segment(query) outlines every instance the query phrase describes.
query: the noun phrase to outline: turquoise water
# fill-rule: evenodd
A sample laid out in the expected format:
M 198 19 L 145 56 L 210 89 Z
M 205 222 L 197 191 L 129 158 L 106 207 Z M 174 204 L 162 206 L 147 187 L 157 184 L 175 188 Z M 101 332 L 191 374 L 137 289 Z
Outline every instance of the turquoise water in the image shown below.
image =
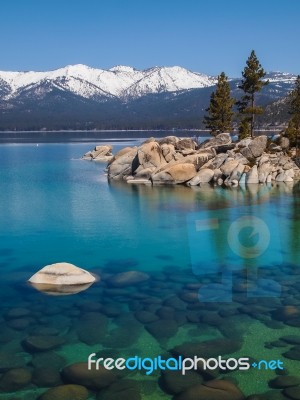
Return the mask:
M 104 164 L 79 160 L 82 155 L 93 147 L 93 143 L 43 143 L 37 144 L 1 144 L 0 149 L 0 296 L 2 307 L 0 342 L 0 375 L 19 366 L 36 376 L 37 354 L 23 345 L 28 337 L 42 328 L 58 329 L 55 335 L 62 336 L 66 343 L 46 352 L 48 358 L 59 355 L 64 359 L 59 366 L 53 362 L 50 366 L 58 375 L 62 367 L 78 361 L 86 361 L 91 351 L 104 352 L 123 357 L 132 355 L 153 356 L 166 353 L 182 343 L 216 339 L 234 339 L 240 345 L 232 347 L 228 354 L 283 359 L 292 375 L 298 374 L 300 357 L 296 359 L 282 355 L 294 346 L 281 341 L 282 347 L 269 344 L 288 334 L 298 335 L 300 323 L 299 310 L 299 234 L 300 230 L 299 185 L 255 186 L 229 189 L 206 186 L 200 188 L 135 186 L 120 182 L 107 183 Z M 85 292 L 72 296 L 51 297 L 36 291 L 25 283 L 32 274 L 45 265 L 61 261 L 69 262 L 98 274 L 102 279 Z M 235 246 L 244 244 L 243 250 L 260 243 L 259 232 L 251 236 L 251 231 L 241 230 L 238 242 L 234 232 L 230 242 L 227 235 L 229 227 L 239 218 L 249 214 L 265 222 L 270 234 L 268 250 L 260 257 L 248 260 Z M 36 399 L 52 385 L 36 377 L 21 386 L 10 386 L 0 377 L 0 399 Z M 245 394 L 264 393 L 269 390 L 268 381 L 276 376 L 274 371 L 266 371 L 258 378 L 255 371 L 230 373 Z M 127 378 L 140 382 L 137 398 L 154 399 L 171 399 L 173 395 L 159 381 L 159 373 L 148 377 L 142 374 L 132 374 Z M 146 272 L 150 278 L 145 282 L 116 289 L 110 285 L 109 278 L 117 273 L 131 270 Z M 293 319 L 280 315 L 279 308 L 290 305 L 296 309 Z M 203 221 L 216 221 L 221 225 L 221 229 L 209 229 L 203 234 Z M 142 322 L 135 314 L 139 311 L 147 311 L 150 320 Z M 138 143 L 129 141 L 114 144 L 113 153 L 125 146 Z M 92 389 L 89 394 L 91 399 L 104 398 L 101 391 Z M 161 322 L 161 329 L 149 325 L 153 320 Z M 4 366 L 3 357 L 14 361 L 9 366 Z M 17 355 L 22 358 L 18 364 L 13 358 Z M 55 385 L 63 382 L 56 379 Z

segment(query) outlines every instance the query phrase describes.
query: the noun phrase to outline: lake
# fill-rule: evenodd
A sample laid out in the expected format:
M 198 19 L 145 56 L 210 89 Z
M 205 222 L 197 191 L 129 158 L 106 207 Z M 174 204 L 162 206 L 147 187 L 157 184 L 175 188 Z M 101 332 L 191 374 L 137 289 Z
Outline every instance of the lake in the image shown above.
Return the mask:
M 49 388 L 66 381 L 65 375 L 61 376 L 60 371 L 68 365 L 87 361 L 89 354 L 94 352 L 105 357 L 149 357 L 197 354 L 198 349 L 205 349 L 206 357 L 249 357 L 253 360 L 281 360 L 288 375 L 299 375 L 300 347 L 300 272 L 299 268 L 300 186 L 283 184 L 228 188 L 207 186 L 190 188 L 185 186 L 159 187 L 131 185 L 121 182 L 107 182 L 105 164 L 80 160 L 81 156 L 99 142 L 113 144 L 114 153 L 123 147 L 140 144 L 141 137 L 126 137 L 121 141 L 90 136 L 78 141 L 30 140 L 25 143 L 1 143 L 0 148 L 0 249 L 1 299 L 0 336 L 0 399 L 36 399 Z M 26 283 L 30 276 L 45 265 L 62 261 L 69 262 L 94 273 L 101 278 L 87 290 L 68 296 L 52 296 L 38 291 Z M 133 399 L 170 399 L 188 385 L 173 374 L 156 371 L 150 374 L 129 371 L 116 382 L 127 381 L 123 394 Z M 279 386 L 270 382 L 284 373 L 279 369 L 268 370 L 252 367 L 246 371 L 213 371 L 217 378 L 231 377 L 246 396 L 264 392 L 264 398 L 285 398 Z M 116 285 L 113 279 L 114 275 L 128 271 L 140 271 L 146 278 L 139 283 Z M 111 399 L 115 383 L 107 389 L 91 387 L 89 399 Z M 188 382 L 199 383 L 213 378 L 208 374 L 190 374 Z M 11 383 L 5 374 L 17 368 L 21 384 Z M 256 257 L 247 256 L 252 246 L 257 249 Z

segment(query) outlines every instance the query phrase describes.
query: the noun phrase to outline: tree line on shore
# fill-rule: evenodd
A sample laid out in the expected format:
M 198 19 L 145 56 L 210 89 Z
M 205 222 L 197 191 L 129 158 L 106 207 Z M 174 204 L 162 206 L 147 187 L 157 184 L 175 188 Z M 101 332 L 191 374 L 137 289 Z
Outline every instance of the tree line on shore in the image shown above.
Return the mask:
M 231 94 L 231 89 L 225 72 L 221 72 L 219 76 L 215 91 L 211 93 L 209 106 L 206 110 L 207 113 L 204 118 L 205 127 L 210 130 L 212 135 L 225 132 L 229 132 L 233 130 L 233 121 L 235 114 L 239 122 L 239 138 L 242 139 L 250 136 L 253 137 L 255 128 L 255 117 L 263 113 L 263 108 L 256 104 L 256 94 L 262 90 L 264 86 L 268 85 L 269 81 L 264 79 L 266 73 L 256 55 L 253 49 L 246 62 L 246 66 L 242 72 L 242 79 L 238 88 L 244 93 L 238 101 Z M 289 95 L 289 109 L 290 119 L 287 127 L 283 133 L 288 137 L 292 145 L 298 146 L 298 139 L 300 136 L 300 75 L 298 75 L 295 82 L 295 86 Z M 234 111 L 235 106 L 236 112 Z

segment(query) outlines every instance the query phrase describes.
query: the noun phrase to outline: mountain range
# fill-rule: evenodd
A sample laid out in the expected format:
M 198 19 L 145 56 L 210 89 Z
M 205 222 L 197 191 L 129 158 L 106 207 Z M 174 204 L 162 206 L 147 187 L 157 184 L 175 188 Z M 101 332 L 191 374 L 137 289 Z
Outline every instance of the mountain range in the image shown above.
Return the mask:
M 0 71 L 0 130 L 93 129 L 141 129 L 202 128 L 202 119 L 209 102 L 210 93 L 214 90 L 218 78 L 179 67 L 155 67 L 144 70 L 139 70 L 126 66 L 117 66 L 108 70 L 91 68 L 80 64 L 45 72 L 22 72 Z M 269 109 L 273 103 L 281 103 L 293 86 L 296 76 L 288 73 L 272 72 L 265 77 L 270 82 L 259 95 L 258 102 Z M 234 97 L 238 98 L 240 94 L 238 87 L 240 80 L 232 78 L 230 83 Z M 271 119 L 265 118 L 264 123 L 274 124 L 279 123 L 274 112 L 270 112 Z

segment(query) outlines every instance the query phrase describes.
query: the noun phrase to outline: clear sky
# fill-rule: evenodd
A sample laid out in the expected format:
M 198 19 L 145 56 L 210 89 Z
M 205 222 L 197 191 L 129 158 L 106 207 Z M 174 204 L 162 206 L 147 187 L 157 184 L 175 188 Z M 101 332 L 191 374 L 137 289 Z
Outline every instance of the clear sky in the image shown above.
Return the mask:
M 230 77 L 238 77 L 251 50 L 255 50 L 263 66 L 267 70 L 300 73 L 300 0 L 294 0 L 208 0 L 204 1 L 200 0 L 0 0 L 0 70 L 48 70 L 71 64 L 80 63 L 102 68 L 109 68 L 115 65 L 129 65 L 142 70 L 154 66 L 166 66 L 179 65 L 194 71 L 215 75 L 224 70 Z

